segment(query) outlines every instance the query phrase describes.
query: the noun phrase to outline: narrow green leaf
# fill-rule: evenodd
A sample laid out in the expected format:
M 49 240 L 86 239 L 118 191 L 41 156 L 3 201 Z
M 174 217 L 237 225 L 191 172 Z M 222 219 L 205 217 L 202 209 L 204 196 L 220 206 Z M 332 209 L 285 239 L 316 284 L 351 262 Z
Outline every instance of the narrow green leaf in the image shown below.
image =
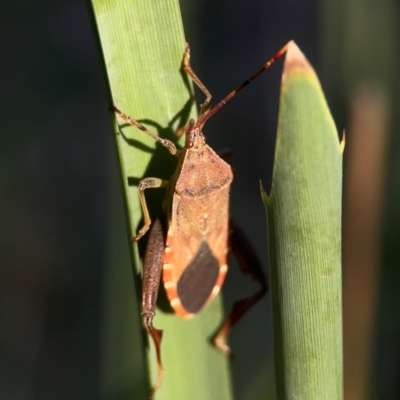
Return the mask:
M 342 159 L 343 145 L 338 144 L 338 135 L 315 72 L 296 45 L 292 43 L 287 53 L 283 75 L 274 170 L 271 196 L 263 195 L 268 214 L 275 358 L 276 379 L 278 399 L 336 400 L 342 398 L 342 320 L 341 279 L 341 215 Z
M 110 102 L 160 136 L 175 141 L 174 132 L 188 121 L 189 117 L 195 117 L 195 107 L 193 101 L 192 87 L 181 68 L 185 42 L 178 0 L 153 1 L 141 0 L 93 0 L 89 3 L 92 8 L 105 68 L 105 73 L 110 92 Z M 174 314 L 158 310 L 153 325 L 163 330 L 162 357 L 166 372 L 163 385 L 156 395 L 155 399 L 231 399 L 231 389 L 228 359 L 211 345 L 209 339 L 223 319 L 220 297 L 209 308 L 191 320 L 182 320 Z M 138 180 L 151 176 L 169 179 L 176 164 L 175 158 L 141 131 L 125 124 L 111 113 L 121 168 L 122 180 L 126 204 L 129 234 L 133 235 L 141 225 L 142 213 L 138 197 Z M 140 285 L 141 265 L 137 245 L 132 245 L 132 254 L 135 266 L 137 310 L 140 308 Z M 150 385 L 154 382 L 157 370 L 153 345 L 150 341 L 143 363 L 150 369 Z M 154 200 L 155 205 L 150 210 L 154 220 L 161 209 L 161 198 L 153 190 L 146 193 L 146 198 Z M 135 400 L 144 396 L 141 392 L 134 395 Z M 137 325 L 141 327 L 141 318 L 137 317 Z M 132 380 L 148 378 L 132 376 Z M 127 332 L 125 340 L 131 340 Z M 132 341 L 142 339 L 132 337 Z M 135 354 L 139 359 L 142 354 Z

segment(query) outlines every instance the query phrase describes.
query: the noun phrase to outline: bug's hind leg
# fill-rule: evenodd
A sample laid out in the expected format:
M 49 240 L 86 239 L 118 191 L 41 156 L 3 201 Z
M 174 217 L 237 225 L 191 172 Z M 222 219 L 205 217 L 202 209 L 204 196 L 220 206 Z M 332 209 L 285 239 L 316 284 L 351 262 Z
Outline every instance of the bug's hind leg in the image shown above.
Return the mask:
M 248 310 L 266 294 L 268 288 L 267 279 L 260 262 L 252 246 L 240 228 L 231 220 L 231 230 L 230 243 L 232 251 L 238 262 L 242 273 L 251 275 L 252 278 L 260 284 L 260 289 L 252 295 L 244 299 L 237 301 L 234 303 L 230 313 L 214 338 L 214 345 L 226 353 L 230 353 L 230 348 L 225 342 L 226 338 L 234 325 L 239 321 Z
M 161 386 L 164 374 L 164 369 L 161 360 L 161 343 L 163 331 L 153 327 L 153 322 L 161 277 L 163 262 L 163 257 L 165 245 L 165 234 L 166 230 L 161 217 L 155 221 L 151 230 L 149 240 L 146 251 L 144 265 L 142 289 L 142 314 L 146 329 L 153 341 L 155 348 L 158 367 L 158 375 L 152 390 L 148 396 L 152 398 L 157 389 Z

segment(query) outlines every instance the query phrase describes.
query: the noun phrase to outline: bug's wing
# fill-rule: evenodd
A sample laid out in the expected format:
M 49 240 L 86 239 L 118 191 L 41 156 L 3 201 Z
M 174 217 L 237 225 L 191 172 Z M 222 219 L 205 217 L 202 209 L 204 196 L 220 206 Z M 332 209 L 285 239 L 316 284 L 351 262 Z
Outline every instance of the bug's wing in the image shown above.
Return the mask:
M 203 308 L 211 294 L 217 280 L 219 272 L 219 266 L 218 261 L 212 253 L 207 241 L 202 241 L 198 250 L 190 263 L 183 272 L 177 284 L 177 292 L 182 305 L 189 313 L 194 314 L 198 312 Z

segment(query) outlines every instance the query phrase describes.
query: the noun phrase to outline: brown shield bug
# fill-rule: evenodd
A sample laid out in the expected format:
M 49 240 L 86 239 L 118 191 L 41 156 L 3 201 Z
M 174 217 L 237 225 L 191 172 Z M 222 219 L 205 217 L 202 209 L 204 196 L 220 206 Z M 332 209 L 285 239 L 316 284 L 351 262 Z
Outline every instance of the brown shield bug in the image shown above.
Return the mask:
M 147 232 L 151 225 L 151 220 L 143 191 L 149 188 L 166 188 L 166 194 L 163 205 L 163 214 L 153 223 L 145 257 L 142 288 L 142 313 L 146 329 L 152 338 L 156 350 L 158 366 L 158 376 L 151 397 L 161 384 L 164 370 L 161 360 L 161 347 L 162 331 L 152 327 L 161 276 L 168 299 L 175 313 L 184 318 L 190 317 L 197 313 L 210 303 L 217 295 L 224 281 L 228 268 L 228 256 L 231 248 L 243 273 L 251 275 L 261 286 L 256 293 L 242 300 L 235 302 L 229 315 L 214 339 L 214 344 L 224 352 L 229 353 L 230 349 L 225 343 L 225 339 L 232 328 L 251 306 L 264 296 L 267 290 L 266 276 L 251 245 L 229 217 L 229 192 L 233 177 L 232 168 L 207 145 L 202 130 L 206 121 L 226 104 L 232 98 L 286 52 L 288 44 L 279 51 L 254 74 L 211 109 L 211 95 L 190 67 L 190 49 L 188 44 L 184 56 L 184 69 L 194 82 L 206 96 L 205 102 L 201 105 L 197 121 L 190 120 L 187 126 L 179 130 L 178 136 L 186 132 L 185 148 L 178 150 L 170 140 L 160 138 L 142 125 L 116 108 L 112 107 L 121 119 L 143 131 L 166 148 L 179 159 L 175 173 L 169 181 L 151 177 L 142 179 L 139 184 L 139 194 L 144 216 L 144 225 L 132 240 L 137 241 Z

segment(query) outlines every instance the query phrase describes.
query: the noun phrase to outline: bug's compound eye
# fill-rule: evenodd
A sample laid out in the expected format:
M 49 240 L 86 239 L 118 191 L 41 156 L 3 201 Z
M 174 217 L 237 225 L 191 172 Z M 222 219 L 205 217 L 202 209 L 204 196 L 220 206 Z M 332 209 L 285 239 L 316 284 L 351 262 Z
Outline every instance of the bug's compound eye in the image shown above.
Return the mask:
M 196 135 L 194 131 L 192 131 L 189 133 L 188 148 L 193 148 L 195 143 L 195 137 Z
M 191 130 L 188 130 L 187 135 L 186 144 L 186 148 L 190 149 L 202 147 L 205 143 L 203 134 L 200 132 L 198 128 L 195 128 Z

